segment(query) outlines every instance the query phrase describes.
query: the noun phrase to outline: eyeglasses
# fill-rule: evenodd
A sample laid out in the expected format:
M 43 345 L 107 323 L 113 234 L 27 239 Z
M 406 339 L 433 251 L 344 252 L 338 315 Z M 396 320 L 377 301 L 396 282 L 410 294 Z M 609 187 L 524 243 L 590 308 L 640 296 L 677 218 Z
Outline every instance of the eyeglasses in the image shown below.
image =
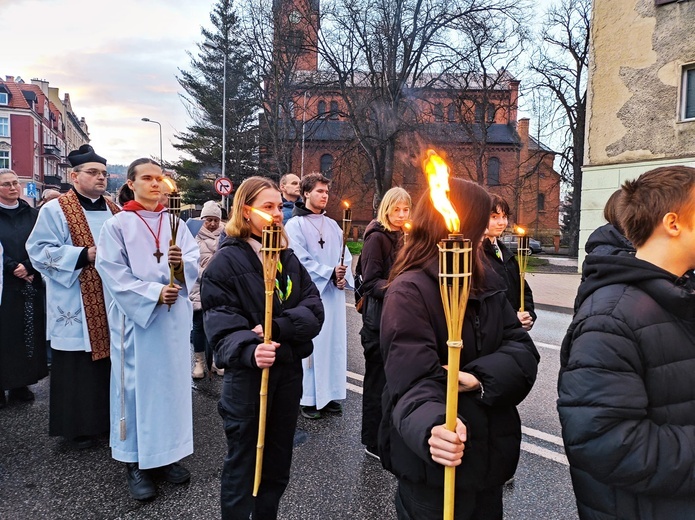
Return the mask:
M 92 169 L 88 169 L 86 170 L 79 170 L 79 172 L 82 172 L 87 174 L 92 177 L 97 177 L 101 175 L 105 178 L 109 178 L 109 173 L 105 170 Z
M 20 186 L 20 183 L 17 181 L 11 181 L 13 182 L 8 182 L 0 183 L 0 187 L 4 188 L 8 188 L 15 187 L 15 188 Z

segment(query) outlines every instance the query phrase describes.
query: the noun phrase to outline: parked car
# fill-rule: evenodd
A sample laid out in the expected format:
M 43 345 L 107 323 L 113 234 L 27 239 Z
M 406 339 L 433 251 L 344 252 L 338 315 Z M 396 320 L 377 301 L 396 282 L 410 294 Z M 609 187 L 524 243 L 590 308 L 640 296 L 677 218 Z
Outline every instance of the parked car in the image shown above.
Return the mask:
M 517 237 L 516 235 L 504 235 L 500 237 L 503 244 L 510 249 L 513 253 L 517 253 L 518 246 Z M 529 238 L 529 247 L 531 250 L 531 254 L 538 254 L 544 252 L 541 244 L 537 239 Z

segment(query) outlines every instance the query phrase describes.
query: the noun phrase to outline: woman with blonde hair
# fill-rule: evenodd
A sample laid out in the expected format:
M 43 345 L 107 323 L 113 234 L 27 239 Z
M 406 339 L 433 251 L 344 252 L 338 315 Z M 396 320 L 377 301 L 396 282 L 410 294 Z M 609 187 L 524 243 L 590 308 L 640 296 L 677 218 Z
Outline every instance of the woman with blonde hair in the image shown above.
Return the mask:
M 293 442 L 302 390 L 302 359 L 310 355 L 313 349 L 312 339 L 319 333 L 324 319 L 323 307 L 318 290 L 292 250 L 286 249 L 280 252 L 273 309 L 272 343 L 264 343 L 265 293 L 261 251 L 262 229 L 266 222 L 261 213 L 269 214 L 277 225 L 282 225 L 282 199 L 278 186 L 268 178 L 254 176 L 244 180 L 235 193 L 232 214 L 225 228 L 226 237 L 204 271 L 201 283 L 201 297 L 206 335 L 214 350 L 217 367 L 225 369 L 223 386 L 218 409 L 223 419 L 228 446 L 221 479 L 221 507 L 223 520 L 257 518 L 276 519 L 280 499 L 289 481 Z M 264 457 L 260 487 L 256 498 L 252 497 L 259 418 L 259 393 L 263 368 L 270 368 L 268 386 Z
M 386 192 L 379 206 L 376 219 L 372 220 L 365 230 L 363 241 L 363 248 L 355 271 L 362 276 L 363 283 L 362 287 L 363 301 L 361 310 L 363 323 L 360 333 L 365 359 L 365 374 L 363 387 L 361 440 L 365 447 L 365 453 L 378 459 L 377 435 L 381 414 L 381 396 L 385 382 L 384 368 L 380 350 L 379 333 L 382 303 L 389 274 L 397 254 L 403 244 L 403 226 L 409 217 L 412 203 L 410 195 L 403 188 L 395 187 Z

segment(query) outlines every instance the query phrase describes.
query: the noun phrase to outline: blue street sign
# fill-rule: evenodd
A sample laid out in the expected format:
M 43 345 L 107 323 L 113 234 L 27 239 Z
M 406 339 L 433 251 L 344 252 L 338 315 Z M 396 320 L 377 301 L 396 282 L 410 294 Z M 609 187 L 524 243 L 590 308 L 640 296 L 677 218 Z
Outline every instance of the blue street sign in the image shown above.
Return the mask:
M 38 195 L 36 187 L 36 184 L 33 182 L 31 182 L 26 185 L 26 191 L 27 197 L 38 199 Z

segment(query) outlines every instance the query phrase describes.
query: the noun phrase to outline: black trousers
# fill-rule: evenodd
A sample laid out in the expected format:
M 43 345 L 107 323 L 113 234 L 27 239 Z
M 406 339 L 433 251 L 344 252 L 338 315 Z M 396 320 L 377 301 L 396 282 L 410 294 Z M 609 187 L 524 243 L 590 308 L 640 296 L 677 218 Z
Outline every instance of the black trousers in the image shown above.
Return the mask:
M 421 484 L 415 484 L 399 479 L 395 502 L 398 520 L 441 520 L 443 516 L 443 508 L 444 496 L 442 488 L 434 488 Z M 476 492 L 472 491 L 468 492 L 456 490 L 454 506 L 454 519 L 459 520 L 503 520 L 502 486 L 492 488 Z
M 93 361 L 90 352 L 53 350 L 52 356 L 53 360 L 50 381 L 49 436 L 62 436 L 70 440 L 80 436 L 102 435 L 109 432 L 110 418 L 110 372 L 111 366 L 109 358 Z
M 378 430 L 382 415 L 382 395 L 386 380 L 382 355 L 380 350 L 379 331 L 375 331 L 364 326 L 360 332 L 361 339 L 365 361 L 365 372 L 363 384 L 362 411 L 361 442 L 366 446 L 374 448 L 378 443 Z
M 280 500 L 289 482 L 294 435 L 302 390 L 302 368 L 300 361 L 289 364 L 279 364 L 270 368 L 269 375 L 265 437 L 261 483 L 257 497 L 252 497 L 256 459 L 256 452 L 259 418 L 259 396 L 261 376 L 261 369 L 225 369 L 221 400 L 218 406 L 219 412 L 223 419 L 228 448 L 221 477 L 221 508 L 223 520 L 247 520 L 253 512 L 253 520 L 276 520 Z

